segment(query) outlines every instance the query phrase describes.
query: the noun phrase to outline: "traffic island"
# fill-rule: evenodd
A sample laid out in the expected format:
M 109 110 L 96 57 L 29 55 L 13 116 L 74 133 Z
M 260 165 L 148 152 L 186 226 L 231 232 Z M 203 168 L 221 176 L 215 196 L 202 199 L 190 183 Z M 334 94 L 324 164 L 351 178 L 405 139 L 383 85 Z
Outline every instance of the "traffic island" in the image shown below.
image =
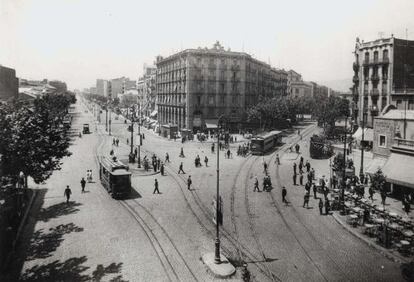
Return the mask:
M 218 264 L 215 263 L 215 253 L 213 252 L 211 253 L 207 253 L 202 256 L 202 260 L 207 266 L 214 276 L 218 278 L 228 278 L 233 275 L 236 271 L 235 267 L 230 263 L 226 257 L 220 254 L 220 258 L 221 262 Z

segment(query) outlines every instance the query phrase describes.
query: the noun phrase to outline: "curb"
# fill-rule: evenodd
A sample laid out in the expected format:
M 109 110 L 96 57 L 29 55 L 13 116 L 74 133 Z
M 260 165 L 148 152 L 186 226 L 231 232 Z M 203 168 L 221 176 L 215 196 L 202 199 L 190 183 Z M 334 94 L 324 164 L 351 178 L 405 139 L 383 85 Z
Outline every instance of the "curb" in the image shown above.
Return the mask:
M 364 236 L 354 230 L 340 219 L 336 213 L 335 212 L 331 214 L 333 215 L 332 216 L 335 220 L 339 224 L 346 230 L 354 236 L 363 241 L 369 246 L 375 249 L 384 256 L 390 260 L 401 264 L 404 263 L 408 263 L 411 261 L 410 259 L 401 257 L 391 253 L 390 251 L 382 247 L 368 239 Z
M 15 252 L 15 248 L 21 234 L 26 221 L 30 210 L 31 210 L 34 200 L 37 195 L 37 190 L 32 190 L 33 192 L 30 200 L 26 208 L 25 212 L 21 221 L 17 232 L 12 244 L 12 248 L 10 252 L 5 260 L 4 265 L 3 267 L 7 267 L 9 265 L 12 258 Z
M 30 200 L 25 212 L 25 213 L 20 224 L 17 232 L 16 237 L 13 242 L 13 251 L 14 249 L 16 244 L 20 236 L 27 218 L 28 216 L 29 211 L 30 211 L 33 204 L 34 200 L 37 195 L 37 190 L 33 190 L 32 189 L 33 193 Z

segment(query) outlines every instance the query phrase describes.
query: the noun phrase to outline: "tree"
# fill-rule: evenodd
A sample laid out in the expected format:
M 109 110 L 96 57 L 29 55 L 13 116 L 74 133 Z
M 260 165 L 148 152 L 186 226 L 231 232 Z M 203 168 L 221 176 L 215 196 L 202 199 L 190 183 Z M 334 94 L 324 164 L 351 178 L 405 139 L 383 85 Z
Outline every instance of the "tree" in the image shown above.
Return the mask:
M 63 126 L 56 121 L 56 117 L 61 115 L 60 111 L 51 105 L 57 106 L 54 101 L 52 104 L 49 96 L 44 100 L 39 98 L 35 100 L 33 109 L 26 106 L 18 108 L 13 105 L 0 105 L 0 131 L 2 135 L 0 143 L 1 167 L 5 175 L 16 178 L 20 171 L 24 173 L 26 177 L 31 176 L 36 183 L 41 183 L 48 179 L 54 170 L 60 169 L 61 162 L 59 161 L 64 157 L 72 154 L 68 151 L 69 143 L 69 139 Z
M 324 130 L 329 129 L 333 129 L 335 126 L 335 122 L 341 118 L 349 116 L 349 101 L 345 99 L 335 96 L 331 96 L 326 99 L 322 99 L 316 103 L 313 110 L 313 114 L 317 119 L 319 124 L 323 126 Z M 331 132 L 328 130 L 328 134 Z
M 379 168 L 373 175 L 371 178 L 371 187 L 374 189 L 378 189 L 381 191 L 383 191 L 385 183 L 386 183 L 386 177 L 383 173 L 381 169 Z

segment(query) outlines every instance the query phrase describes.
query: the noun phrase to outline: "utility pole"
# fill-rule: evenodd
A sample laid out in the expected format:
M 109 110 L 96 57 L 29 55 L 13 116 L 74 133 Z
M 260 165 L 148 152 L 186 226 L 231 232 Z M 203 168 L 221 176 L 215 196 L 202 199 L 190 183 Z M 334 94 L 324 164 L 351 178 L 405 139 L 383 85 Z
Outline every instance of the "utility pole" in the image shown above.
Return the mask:
M 346 172 L 346 150 L 347 132 L 347 116 L 345 116 L 345 122 L 344 133 L 345 133 L 344 138 L 344 142 L 343 161 L 343 165 L 344 165 L 343 169 L 342 186 L 341 201 L 342 211 L 344 211 L 344 200 L 345 202 L 344 195 L 345 188 Z
M 364 161 L 364 149 L 365 145 L 364 134 L 364 129 L 366 114 L 367 113 L 363 110 L 362 128 L 362 132 L 361 149 L 361 157 L 360 172 L 360 176 L 361 182 L 364 177 L 363 169 Z
M 106 119 L 105 124 L 105 130 L 108 131 L 108 102 L 105 108 L 106 112 L 105 121 Z
M 109 108 L 109 126 L 108 124 L 109 128 L 109 135 L 111 135 L 111 108 Z
M 132 157 L 133 152 L 133 140 L 134 124 L 134 116 L 135 118 L 133 111 L 130 112 L 132 112 L 131 117 L 131 138 L 130 153 Z M 131 158 L 130 162 L 132 162 L 132 158 Z
M 142 144 L 142 137 L 140 131 L 141 116 L 142 114 L 141 104 L 139 104 L 139 110 L 140 112 L 138 116 L 138 134 L 139 138 L 138 147 L 138 152 L 137 167 L 140 168 L 141 168 L 140 153 L 140 148 Z
M 220 120 L 222 117 L 221 115 L 218 120 L 217 127 L 217 165 L 216 170 L 217 174 L 216 185 L 216 229 L 215 250 L 215 261 L 216 265 L 221 263 L 220 254 L 220 248 L 219 227 L 219 211 L 220 207 L 219 180 L 219 150 L 219 136 L 220 136 L 219 132 Z

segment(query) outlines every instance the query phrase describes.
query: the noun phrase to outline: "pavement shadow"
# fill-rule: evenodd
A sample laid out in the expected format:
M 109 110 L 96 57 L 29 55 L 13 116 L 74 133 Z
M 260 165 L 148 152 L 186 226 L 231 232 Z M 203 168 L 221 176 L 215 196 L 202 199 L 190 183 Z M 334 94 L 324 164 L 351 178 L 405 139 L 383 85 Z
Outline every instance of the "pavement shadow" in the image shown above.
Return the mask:
M 107 266 L 104 266 L 100 264 L 96 266 L 95 270 L 90 275 L 85 273 L 90 267 L 84 265 L 87 261 L 87 256 L 82 256 L 80 257 L 74 257 L 62 262 L 58 260 L 48 264 L 34 266 L 31 268 L 26 270 L 20 277 L 20 281 L 46 282 L 63 281 L 102 281 L 108 275 L 115 274 L 119 274 L 111 279 L 105 279 L 105 281 L 111 281 L 126 282 L 119 273 L 121 272 L 122 264 L 124 263 L 112 263 Z
M 138 192 L 137 191 L 134 187 L 131 186 L 131 191 L 129 195 L 125 197 L 125 200 L 131 199 L 135 199 L 142 198 L 142 195 Z
M 38 220 L 45 222 L 47 222 L 51 219 L 53 219 L 61 216 L 70 214 L 75 213 L 79 211 L 78 207 L 82 205 L 83 204 L 71 201 L 69 203 L 63 202 L 44 208 L 41 209 L 38 216 Z
M 68 224 L 62 224 L 52 228 L 49 228 L 49 233 L 44 233 L 43 229 L 34 232 L 33 236 L 30 242 L 26 255 L 26 261 L 42 258 L 46 258 L 52 256 L 52 254 L 60 245 L 63 240 L 63 236 L 70 233 L 75 232 L 82 232 L 84 229 L 75 225 L 73 222 Z

